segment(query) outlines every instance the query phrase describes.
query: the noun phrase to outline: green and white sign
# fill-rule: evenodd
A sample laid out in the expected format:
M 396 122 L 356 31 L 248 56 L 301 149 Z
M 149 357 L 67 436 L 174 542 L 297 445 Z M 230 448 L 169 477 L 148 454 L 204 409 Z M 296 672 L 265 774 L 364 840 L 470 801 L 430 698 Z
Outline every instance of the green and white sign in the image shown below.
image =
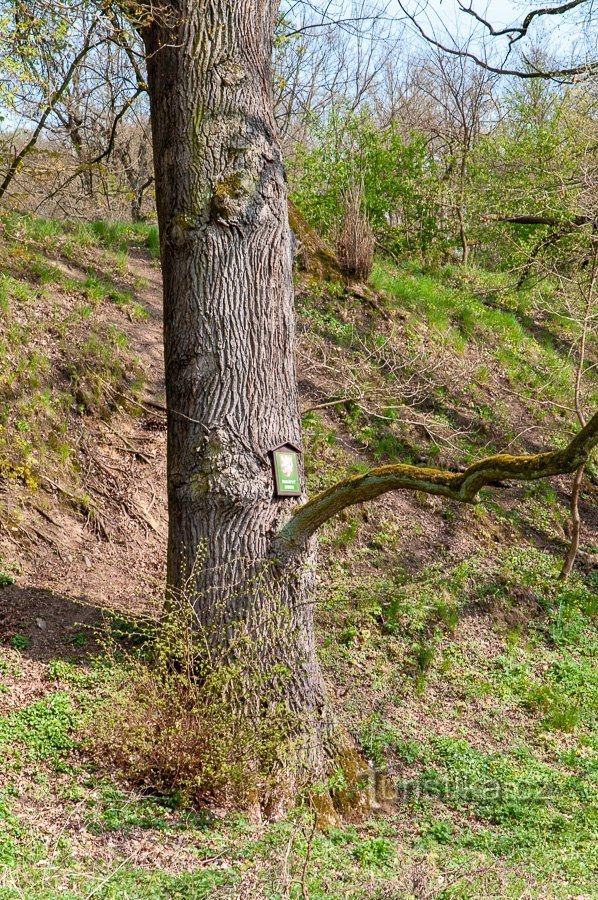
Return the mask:
M 287 444 L 272 451 L 273 464 L 277 496 L 300 496 L 302 492 L 301 487 L 299 469 L 299 459 L 298 452 Z

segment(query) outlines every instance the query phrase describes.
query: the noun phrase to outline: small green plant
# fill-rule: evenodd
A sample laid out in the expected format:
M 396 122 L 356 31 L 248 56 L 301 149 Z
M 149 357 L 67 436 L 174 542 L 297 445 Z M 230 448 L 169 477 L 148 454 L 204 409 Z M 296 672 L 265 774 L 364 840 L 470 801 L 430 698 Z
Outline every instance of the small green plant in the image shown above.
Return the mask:
M 21 651 L 27 649 L 30 643 L 30 638 L 24 635 L 20 634 L 15 634 L 11 639 L 10 643 L 13 649 Z
M 420 750 L 418 744 L 414 741 L 404 739 L 397 727 L 382 719 L 378 714 L 374 714 L 365 722 L 360 731 L 359 739 L 365 753 L 377 768 L 383 768 L 390 753 L 394 754 L 397 758 L 408 764 L 413 764 L 419 757 Z
M 339 549 L 344 549 L 354 543 L 357 537 L 359 529 L 359 520 L 355 515 L 345 524 L 334 539 L 334 546 Z
M 453 827 L 450 822 L 443 820 L 432 823 L 426 832 L 424 838 L 426 842 L 432 841 L 441 844 L 449 843 L 453 837 L 454 831 Z
M 86 631 L 82 630 L 78 630 L 66 638 L 66 641 L 74 646 L 79 647 L 84 647 L 88 643 L 90 635 Z
M 373 837 L 357 843 L 353 849 L 353 856 L 365 867 L 376 867 L 389 865 L 395 854 L 395 847 L 392 841 L 383 837 Z
M 35 760 L 49 760 L 58 768 L 62 767 L 64 758 L 74 746 L 73 733 L 77 717 L 71 699 L 67 694 L 59 692 L 21 710 L 9 718 L 0 719 L 0 747 L 16 742 L 23 747 L 28 757 Z
M 117 831 L 125 834 L 134 828 L 151 829 L 161 831 L 168 828 L 167 816 L 176 805 L 172 797 L 146 798 L 136 798 L 126 794 L 109 783 L 101 784 L 89 806 L 87 817 L 87 824 L 91 831 L 97 833 Z
M 431 667 L 436 654 L 436 649 L 432 644 L 426 643 L 422 643 L 417 646 L 414 654 L 416 666 L 419 674 L 422 674 L 428 671 Z

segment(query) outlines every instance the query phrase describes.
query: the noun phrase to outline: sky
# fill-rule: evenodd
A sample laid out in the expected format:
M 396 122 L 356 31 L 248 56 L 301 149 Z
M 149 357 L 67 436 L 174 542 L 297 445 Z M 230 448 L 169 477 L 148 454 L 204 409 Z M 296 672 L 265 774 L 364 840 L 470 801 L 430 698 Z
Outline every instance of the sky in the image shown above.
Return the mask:
M 504 37 L 490 37 L 482 25 L 476 22 L 474 18 L 460 10 L 458 0 L 403 0 L 403 6 L 409 11 L 417 14 L 417 21 L 429 33 L 433 33 L 442 43 L 462 45 L 469 41 L 472 52 L 493 54 L 501 62 L 508 47 L 508 39 Z M 596 44 L 598 40 L 598 26 L 594 22 L 592 34 L 587 26 L 580 25 L 580 16 L 592 5 L 589 1 L 566 15 L 537 17 L 529 31 L 529 37 L 517 45 L 522 51 L 529 50 L 534 41 L 539 41 L 553 53 L 566 57 L 574 52 L 578 55 L 582 46 L 586 45 L 593 49 L 595 58 Z M 520 24 L 529 10 L 558 4 L 563 0 L 518 0 L 512 3 L 505 0 L 462 0 L 463 5 L 471 4 L 474 10 L 489 21 L 497 30 L 506 25 Z M 382 9 L 388 17 L 398 22 L 405 19 L 398 0 L 302 0 L 313 7 L 322 10 L 329 8 L 346 16 L 355 14 L 355 9 L 367 4 Z M 286 0 L 291 6 L 295 0 Z

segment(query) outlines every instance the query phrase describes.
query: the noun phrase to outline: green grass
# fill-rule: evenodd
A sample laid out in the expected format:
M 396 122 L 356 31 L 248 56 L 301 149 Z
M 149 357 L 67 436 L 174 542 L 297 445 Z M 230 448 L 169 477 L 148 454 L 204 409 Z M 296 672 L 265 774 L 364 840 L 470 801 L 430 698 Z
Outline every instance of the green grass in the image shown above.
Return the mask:
M 107 268 L 110 278 L 89 265 L 89 256 L 79 261 L 89 273 L 81 279 L 68 276 L 51 257 L 63 252 L 65 240 L 80 254 L 129 233 L 118 226 L 103 229 L 42 220 L 6 212 L 2 216 L 6 237 L 0 255 L 5 271 L 0 280 L 0 476 L 36 491 L 40 472 L 77 487 L 76 447 L 70 443 L 74 416 L 91 413 L 109 415 L 122 400 L 121 394 L 134 394 L 139 385 L 139 367 L 130 350 L 124 332 L 98 314 L 99 308 L 113 303 L 132 319 L 143 320 L 148 314 L 130 290 L 115 283 L 111 277 L 118 259 L 110 249 L 101 251 L 113 255 L 96 263 Z M 149 228 L 133 230 L 135 240 L 144 241 L 152 236 Z
M 574 368 L 567 356 L 557 351 L 556 344 L 559 334 L 558 315 L 549 321 L 554 333 L 537 336 L 531 328 L 532 320 L 522 310 L 526 303 L 513 303 L 514 293 L 505 282 L 504 277 L 475 270 L 469 272 L 467 279 L 456 270 L 448 267 L 441 272 L 427 273 L 414 266 L 399 269 L 378 260 L 372 274 L 372 284 L 390 297 L 397 308 L 407 310 L 425 321 L 430 329 L 450 344 L 455 352 L 462 354 L 470 343 L 481 346 L 490 351 L 513 386 L 526 397 L 542 388 L 544 399 L 570 404 L 573 388 Z
M 142 247 L 148 250 L 154 258 L 159 258 L 159 239 L 157 225 L 141 223 L 107 222 L 98 220 L 91 223 L 87 226 L 87 231 L 97 243 L 115 252 L 126 252 L 129 247 Z
M 411 854 L 432 854 L 454 867 L 471 853 L 486 866 L 512 872 L 496 895 L 476 879 L 456 897 L 517 896 L 527 889 L 532 897 L 566 897 L 590 891 L 596 859 L 597 806 L 596 717 L 598 710 L 598 639 L 595 580 L 575 577 L 566 586 L 556 580 L 561 562 L 550 554 L 525 547 L 505 547 L 492 559 L 480 552 L 451 567 L 446 559 L 424 569 L 418 578 L 401 572 L 395 561 L 395 573 L 376 579 L 363 562 L 376 560 L 376 550 L 362 541 L 353 551 L 348 567 L 330 566 L 321 599 L 322 656 L 332 681 L 345 684 L 356 678 L 363 699 L 350 715 L 362 719 L 356 734 L 362 749 L 378 770 L 395 772 L 392 786 L 402 811 L 408 811 Z M 489 637 L 503 648 L 496 656 L 483 648 Z M 509 617 L 520 614 L 520 625 L 508 625 Z M 466 627 L 474 622 L 482 644 Z M 350 570 L 360 560 L 361 574 Z
M 94 246 L 103 247 L 115 253 L 126 253 L 130 247 L 139 247 L 147 249 L 153 257 L 159 257 L 159 242 L 157 225 L 149 223 L 110 222 L 99 220 L 88 223 L 40 219 L 32 215 L 4 211 L 2 215 L 8 238 L 42 245 L 46 250 L 60 248 L 64 239 L 68 239 L 70 248 L 88 248 Z
M 596 793 L 596 776 L 583 767 L 572 773 L 560 767 L 542 762 L 525 745 L 508 753 L 483 753 L 462 739 L 435 737 L 420 751 L 423 769 L 415 781 L 405 783 L 401 787 L 422 810 L 433 806 L 468 818 L 475 817 L 476 826 L 454 826 L 454 835 L 448 838 L 453 844 L 502 856 L 508 855 L 549 870 L 590 880 L 597 858 L 593 839 L 598 820 L 591 802 Z
M 36 760 L 50 760 L 57 765 L 74 746 L 72 736 L 75 720 L 73 704 L 71 698 L 66 693 L 56 693 L 6 719 L 0 719 L 0 746 L 16 746 L 22 749 L 25 757 Z

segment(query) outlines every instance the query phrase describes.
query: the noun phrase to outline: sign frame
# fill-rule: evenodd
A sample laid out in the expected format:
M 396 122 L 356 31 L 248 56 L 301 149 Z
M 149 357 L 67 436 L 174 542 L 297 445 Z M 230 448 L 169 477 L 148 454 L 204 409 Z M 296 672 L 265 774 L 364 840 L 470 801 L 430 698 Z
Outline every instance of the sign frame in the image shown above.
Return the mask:
M 300 462 L 301 450 L 290 442 L 286 442 L 272 449 L 269 453 L 271 458 L 273 470 L 275 486 L 275 494 L 277 498 L 297 497 L 302 496 L 303 492 L 301 482 Z M 293 459 L 293 472 L 291 476 L 286 477 L 281 467 L 281 456 L 286 453 L 292 455 Z

